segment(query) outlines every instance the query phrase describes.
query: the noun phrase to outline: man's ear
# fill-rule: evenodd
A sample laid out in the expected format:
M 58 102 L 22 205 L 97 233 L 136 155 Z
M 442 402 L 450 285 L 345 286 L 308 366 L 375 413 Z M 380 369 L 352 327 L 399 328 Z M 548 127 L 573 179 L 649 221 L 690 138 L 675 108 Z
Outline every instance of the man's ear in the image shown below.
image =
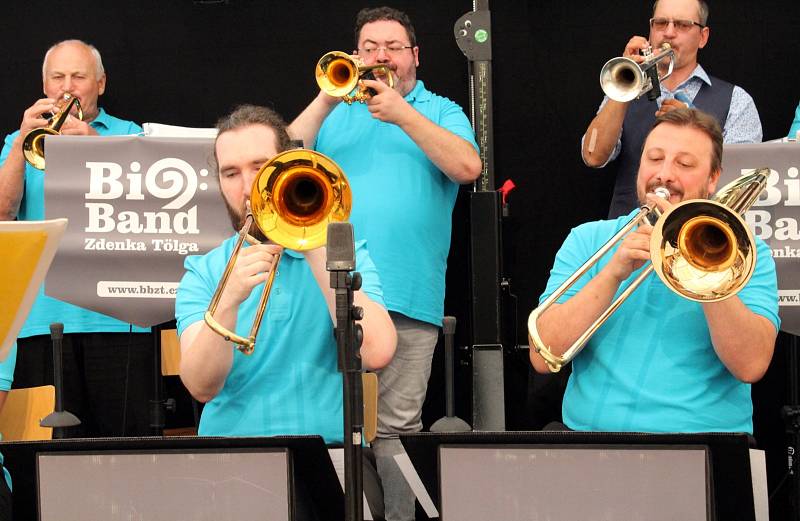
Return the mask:
M 710 36 L 710 29 L 709 27 L 705 27 L 701 29 L 701 37 L 698 46 L 699 50 L 700 49 L 704 48 L 707 44 Z
M 106 84 L 106 76 L 104 73 L 101 78 L 98 81 L 98 95 L 103 95 L 105 90 Z
M 721 175 L 721 169 L 717 169 L 711 173 L 709 177 L 707 186 L 709 194 L 715 194 L 716 192 L 717 185 Z

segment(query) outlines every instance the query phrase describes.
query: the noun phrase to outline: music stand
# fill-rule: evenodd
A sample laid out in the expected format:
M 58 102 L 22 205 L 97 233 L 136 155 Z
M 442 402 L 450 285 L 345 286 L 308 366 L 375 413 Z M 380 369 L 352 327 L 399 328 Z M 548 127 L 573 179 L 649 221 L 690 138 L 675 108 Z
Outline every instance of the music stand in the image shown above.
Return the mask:
M 746 434 L 735 433 L 667 434 L 536 431 L 531 432 L 420 433 L 400 436 L 402 442 L 422 481 L 440 512 L 442 508 L 442 489 L 439 482 L 442 458 L 441 448 L 457 448 L 474 447 L 491 449 L 502 448 L 530 448 L 545 452 L 566 449 L 634 450 L 644 455 L 641 459 L 648 460 L 647 450 L 703 451 L 707 465 L 705 480 L 708 512 L 700 518 L 714 520 L 719 519 L 756 520 L 756 515 L 750 457 L 751 437 Z M 556 497 L 547 497 L 549 503 L 579 502 L 583 500 L 578 492 L 565 490 Z M 477 496 L 484 502 L 488 502 L 490 485 L 499 484 L 502 488 L 503 482 L 486 483 L 485 493 Z M 571 475 L 577 482 L 584 473 L 570 468 Z M 467 477 L 476 480 L 486 480 L 489 472 Z M 581 460 L 576 452 L 576 457 L 568 457 L 572 465 L 580 464 Z M 530 482 L 529 491 L 534 492 L 538 483 Z M 542 452 L 524 458 L 542 458 Z M 672 479 L 681 480 L 682 476 L 675 475 Z M 508 497 L 506 503 L 514 501 L 514 497 Z M 443 519 L 449 521 L 445 510 Z M 520 456 L 508 455 L 511 459 Z
M 61 237 L 67 225 L 67 218 L 44 221 L 18 221 L 0 222 L 0 360 L 5 360 L 27 317 L 55 254 Z
M 16 519 L 36 519 L 39 506 L 39 484 L 43 477 L 36 474 L 41 457 L 71 455 L 91 457 L 95 455 L 131 455 L 220 454 L 245 453 L 286 452 L 288 456 L 291 481 L 290 491 L 302 489 L 305 502 L 317 519 L 343 521 L 344 503 L 343 493 L 323 440 L 318 436 L 290 436 L 245 438 L 231 437 L 188 437 L 105 438 L 73 439 L 26 442 L 0 442 L 0 451 L 5 457 L 5 463 L 14 480 L 13 508 Z M 74 500 L 87 506 L 93 503 L 96 492 L 76 482 L 77 496 Z M 168 499 L 169 492 L 166 488 L 159 491 L 158 503 Z M 230 481 L 218 481 L 216 487 L 230 486 Z M 168 469 L 171 475 L 178 476 L 179 467 Z M 247 482 L 233 485 L 238 488 L 255 485 Z M 179 503 L 187 498 L 175 498 Z M 97 465 L 97 473 L 104 467 Z M 193 481 L 186 478 L 175 481 Z M 80 469 L 76 465 L 74 474 Z M 295 499 L 289 498 L 290 505 Z

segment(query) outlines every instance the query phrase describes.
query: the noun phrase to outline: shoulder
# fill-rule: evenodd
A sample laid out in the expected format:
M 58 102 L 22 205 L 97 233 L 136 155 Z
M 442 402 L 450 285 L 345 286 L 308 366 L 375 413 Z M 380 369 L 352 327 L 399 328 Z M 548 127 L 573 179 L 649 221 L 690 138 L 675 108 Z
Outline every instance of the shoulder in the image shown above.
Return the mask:
M 202 275 L 211 274 L 212 276 L 215 272 L 224 268 L 232 251 L 238 236 L 234 235 L 223 242 L 215 248 L 202 255 L 193 255 L 187 256 L 184 262 L 185 269 L 189 272 L 195 272 Z
M 132 121 L 113 116 L 101 108 L 97 118 L 94 120 L 98 123 L 104 126 L 109 134 L 134 134 L 142 132 L 142 127 Z

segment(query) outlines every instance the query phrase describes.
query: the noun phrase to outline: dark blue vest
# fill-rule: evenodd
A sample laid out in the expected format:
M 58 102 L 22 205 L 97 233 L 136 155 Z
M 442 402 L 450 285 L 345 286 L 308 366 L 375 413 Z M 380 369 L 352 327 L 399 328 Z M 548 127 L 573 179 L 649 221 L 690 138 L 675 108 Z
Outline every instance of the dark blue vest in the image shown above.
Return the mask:
M 624 120 L 621 141 L 622 147 L 617 162 L 617 176 L 608 217 L 612 219 L 627 214 L 639 205 L 636 190 L 636 183 L 643 144 L 655 121 L 655 112 L 659 109 L 656 101 L 649 101 L 645 95 L 630 103 Z M 693 101 L 694 106 L 716 117 L 720 125 L 724 127 L 730 105 L 734 85 L 711 76 L 711 86 L 704 82 Z

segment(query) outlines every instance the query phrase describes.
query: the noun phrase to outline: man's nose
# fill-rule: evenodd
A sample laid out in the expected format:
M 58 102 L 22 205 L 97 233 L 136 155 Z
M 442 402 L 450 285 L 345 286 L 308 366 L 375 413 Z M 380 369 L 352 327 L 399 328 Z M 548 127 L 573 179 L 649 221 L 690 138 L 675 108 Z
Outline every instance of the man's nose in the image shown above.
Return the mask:
M 386 63 L 390 61 L 390 59 L 387 51 L 385 47 L 380 47 L 377 49 L 376 62 L 382 63 Z
M 665 37 L 670 37 L 670 38 L 674 37 L 677 32 L 676 26 L 674 21 L 669 21 L 663 32 Z
M 660 180 L 662 184 L 667 184 L 668 182 L 672 182 L 676 179 L 675 170 L 674 164 L 670 161 L 664 161 L 656 175 L 656 177 Z

